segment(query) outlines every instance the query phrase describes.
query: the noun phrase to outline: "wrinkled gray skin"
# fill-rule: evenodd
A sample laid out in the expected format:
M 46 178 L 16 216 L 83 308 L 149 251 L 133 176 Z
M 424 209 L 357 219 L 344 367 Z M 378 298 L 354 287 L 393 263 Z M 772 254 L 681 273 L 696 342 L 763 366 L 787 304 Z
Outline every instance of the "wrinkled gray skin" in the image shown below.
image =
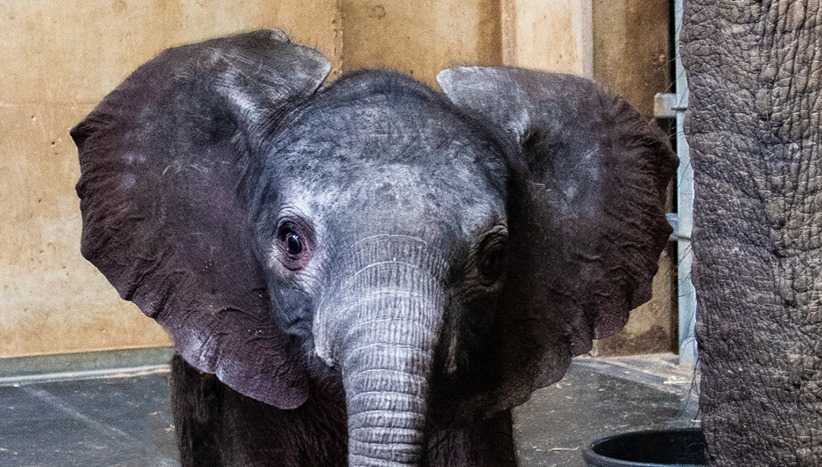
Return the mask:
M 818 1 L 721 1 L 689 0 L 686 4 L 682 41 L 690 91 L 686 133 L 690 146 L 695 178 L 694 253 L 694 276 L 699 306 L 697 329 L 702 373 L 700 406 L 710 463 L 717 465 L 822 466 L 822 309 L 822 212 L 819 202 L 822 191 L 822 159 L 820 155 L 822 103 L 822 9 Z
M 514 465 L 510 411 L 535 389 L 561 378 L 573 355 L 590 350 L 591 338 L 616 332 L 626 320 L 628 310 L 648 300 L 656 262 L 670 230 L 663 217 L 664 194 L 675 163 L 665 140 L 626 103 L 581 78 L 506 68 L 460 68 L 444 71 L 438 79 L 449 98 L 405 76 L 386 72 L 356 72 L 315 93 L 329 70 L 328 62 L 314 50 L 292 44 L 281 33 L 261 31 L 169 50 L 139 69 L 71 132 L 80 149 L 84 255 L 103 271 L 119 292 L 170 331 L 180 356 L 173 364 L 173 404 L 182 460 L 187 465 L 391 465 Z

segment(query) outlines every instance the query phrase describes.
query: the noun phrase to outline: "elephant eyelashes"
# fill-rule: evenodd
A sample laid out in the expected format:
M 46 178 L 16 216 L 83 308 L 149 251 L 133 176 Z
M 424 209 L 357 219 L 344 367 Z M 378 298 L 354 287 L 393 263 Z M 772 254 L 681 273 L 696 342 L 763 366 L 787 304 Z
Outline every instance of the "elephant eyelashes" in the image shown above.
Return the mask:
M 286 221 L 281 223 L 277 230 L 277 243 L 281 261 L 286 268 L 292 270 L 298 270 L 304 268 L 307 264 L 310 258 L 311 246 L 310 235 L 307 228 L 301 227 L 298 223 L 290 221 Z

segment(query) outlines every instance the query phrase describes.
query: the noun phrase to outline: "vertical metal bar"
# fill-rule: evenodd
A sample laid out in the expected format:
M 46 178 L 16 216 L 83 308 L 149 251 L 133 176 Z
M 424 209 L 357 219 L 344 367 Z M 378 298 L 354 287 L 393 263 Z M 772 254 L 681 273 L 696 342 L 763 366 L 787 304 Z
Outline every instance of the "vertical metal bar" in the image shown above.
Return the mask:
M 695 365 L 697 358 L 697 346 L 695 336 L 695 327 L 697 307 L 695 290 L 691 279 L 692 253 L 691 239 L 694 189 L 693 180 L 693 172 L 689 152 L 689 147 L 684 135 L 684 118 L 688 103 L 688 91 L 686 75 L 681 59 L 679 38 L 682 25 L 683 7 L 684 0 L 675 0 L 675 63 L 676 85 L 676 136 L 679 165 L 677 176 L 677 198 L 678 230 L 677 234 L 678 268 L 678 314 L 679 360 L 680 364 Z

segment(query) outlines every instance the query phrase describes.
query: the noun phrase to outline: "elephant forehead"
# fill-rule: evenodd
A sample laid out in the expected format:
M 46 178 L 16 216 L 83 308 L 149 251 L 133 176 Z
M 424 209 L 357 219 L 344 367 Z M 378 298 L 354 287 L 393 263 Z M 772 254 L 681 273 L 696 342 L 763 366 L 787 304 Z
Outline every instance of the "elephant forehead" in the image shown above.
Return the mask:
M 508 167 L 503 149 L 493 135 L 465 116 L 431 91 L 411 89 L 418 85 L 406 82 L 377 92 L 373 89 L 358 90 L 351 95 L 343 91 L 327 93 L 288 118 L 274 142 L 267 163 L 287 187 L 282 191 L 285 201 L 296 205 L 309 214 L 331 209 L 339 212 L 360 213 L 362 220 L 383 226 L 393 225 L 402 230 L 413 230 L 416 224 L 447 223 L 464 232 L 472 232 L 503 216 L 508 176 Z
M 303 163 L 312 159 L 333 170 L 357 167 L 357 163 L 374 164 L 397 162 L 447 169 L 447 165 L 456 170 L 459 164 L 466 171 L 482 171 L 505 176 L 505 156 L 496 138 L 430 90 L 425 93 L 413 91 L 401 86 L 378 92 L 365 91 L 355 96 L 340 96 L 333 92 L 325 95 L 290 116 L 275 146 L 275 151 Z
M 464 233 L 470 233 L 504 217 L 504 196 L 492 184 L 475 174 L 454 170 L 446 172 L 422 166 L 395 162 L 361 167 L 344 175 L 337 173 L 335 177 L 324 176 L 317 172 L 312 179 L 304 179 L 286 184 L 284 194 L 289 203 L 313 217 L 325 217 L 323 213 L 334 212 L 357 213 L 356 217 L 365 222 L 408 232 L 419 230 L 430 231 L 433 224 L 448 224 Z

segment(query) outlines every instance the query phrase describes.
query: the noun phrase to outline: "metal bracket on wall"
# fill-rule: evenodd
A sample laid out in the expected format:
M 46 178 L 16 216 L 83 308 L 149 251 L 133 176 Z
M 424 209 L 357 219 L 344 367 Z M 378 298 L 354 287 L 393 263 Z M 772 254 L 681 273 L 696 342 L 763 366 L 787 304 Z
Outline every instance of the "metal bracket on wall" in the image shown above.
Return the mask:
M 672 119 L 676 118 L 677 112 L 684 112 L 687 108 L 687 93 L 684 97 L 684 101 L 680 102 L 679 96 L 674 93 L 657 93 L 654 97 L 654 117 L 658 119 Z

